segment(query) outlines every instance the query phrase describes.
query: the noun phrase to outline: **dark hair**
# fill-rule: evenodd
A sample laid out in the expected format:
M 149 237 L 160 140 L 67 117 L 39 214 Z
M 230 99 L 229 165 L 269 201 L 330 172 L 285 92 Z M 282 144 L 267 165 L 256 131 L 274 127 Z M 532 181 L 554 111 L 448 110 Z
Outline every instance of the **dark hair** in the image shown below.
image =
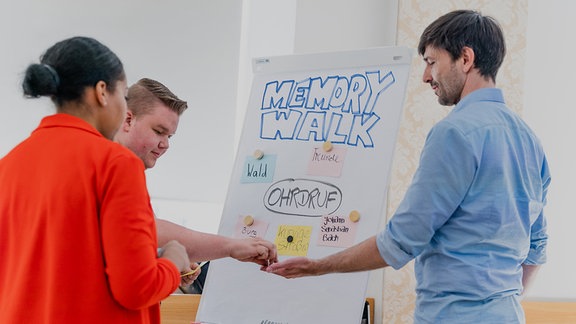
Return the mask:
M 81 98 L 85 88 L 94 86 L 100 81 L 104 81 L 111 92 L 115 90 L 116 82 L 125 78 L 122 62 L 110 49 L 93 38 L 83 37 L 73 37 L 54 44 L 40 57 L 40 64 L 32 64 L 27 67 L 22 85 L 24 96 L 35 98 L 42 96 L 50 96 L 56 105 L 61 105 L 65 102 L 77 100 Z
M 165 86 L 161 83 L 155 80 L 143 78 L 129 88 L 127 96 L 128 98 L 128 108 L 135 116 L 145 114 L 151 110 L 154 101 L 160 101 L 180 116 L 187 108 L 187 102 L 180 99 Z
M 494 18 L 487 16 L 483 16 L 480 12 L 469 10 L 456 10 L 442 16 L 437 19 L 426 28 L 421 36 L 418 47 L 419 54 L 423 55 L 427 46 L 431 46 L 448 51 L 454 61 L 461 56 L 463 47 L 469 47 L 473 49 L 475 54 L 474 66 L 478 69 L 481 75 L 485 77 L 489 77 L 495 82 L 497 73 L 503 61 L 506 51 L 504 36 L 500 26 Z

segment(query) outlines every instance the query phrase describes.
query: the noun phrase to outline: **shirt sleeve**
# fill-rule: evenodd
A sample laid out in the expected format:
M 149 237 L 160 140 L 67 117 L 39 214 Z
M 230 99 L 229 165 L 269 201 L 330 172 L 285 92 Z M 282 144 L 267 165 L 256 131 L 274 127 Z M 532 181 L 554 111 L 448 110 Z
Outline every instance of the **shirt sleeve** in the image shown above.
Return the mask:
M 377 239 L 378 248 L 384 260 L 391 266 L 396 269 L 403 267 L 406 263 L 418 256 L 431 241 L 437 230 L 449 219 L 465 196 L 477 168 L 477 161 L 471 144 L 459 129 L 445 120 L 435 125 L 428 135 L 420 159 L 420 164 L 404 197 L 394 215 L 388 223 L 384 231 L 378 234 Z
M 541 173 L 543 186 L 543 195 L 542 200 L 543 204 L 539 204 L 534 208 L 530 208 L 530 213 L 535 215 L 531 215 L 531 219 L 535 218 L 535 220 L 531 227 L 530 238 L 530 247 L 529 252 L 524 264 L 531 265 L 537 265 L 546 263 L 547 259 L 546 255 L 546 251 L 548 239 L 547 230 L 547 222 L 544 213 L 543 208 L 546 202 L 546 198 L 548 189 L 551 179 L 546 159 L 544 159 Z
M 165 298 L 176 289 L 180 281 L 179 271 L 173 263 L 166 259 L 157 258 L 157 241 L 154 217 L 146 187 L 144 167 L 141 161 L 127 152 L 111 161 L 104 172 L 105 180 L 102 184 L 101 221 L 103 250 L 111 293 L 120 304 L 129 309 L 139 309 L 153 305 Z

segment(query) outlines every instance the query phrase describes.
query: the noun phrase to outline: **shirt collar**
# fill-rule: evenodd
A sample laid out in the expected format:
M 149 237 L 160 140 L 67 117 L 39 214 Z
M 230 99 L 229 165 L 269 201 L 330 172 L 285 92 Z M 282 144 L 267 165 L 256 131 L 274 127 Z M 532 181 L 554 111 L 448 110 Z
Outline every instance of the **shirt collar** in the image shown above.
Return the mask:
M 503 95 L 502 90 L 498 88 L 481 88 L 472 92 L 467 95 L 455 106 L 454 111 L 459 110 L 464 107 L 473 102 L 482 101 L 487 101 L 498 102 L 503 104 L 505 103 Z
M 104 137 L 94 127 L 84 120 L 78 117 L 68 114 L 62 113 L 58 113 L 43 118 L 39 124 L 38 129 L 46 128 L 59 127 L 75 128 L 83 130 L 92 133 L 101 137 Z

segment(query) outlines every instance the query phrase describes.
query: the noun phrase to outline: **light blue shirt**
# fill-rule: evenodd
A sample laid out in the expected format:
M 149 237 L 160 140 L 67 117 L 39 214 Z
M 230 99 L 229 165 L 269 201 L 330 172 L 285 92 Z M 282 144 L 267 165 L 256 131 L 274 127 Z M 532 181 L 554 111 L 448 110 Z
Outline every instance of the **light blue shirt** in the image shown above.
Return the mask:
M 416 295 L 415 323 L 524 323 L 524 315 L 518 298 L 522 290 L 522 264 L 543 264 L 546 260 L 547 232 L 543 210 L 550 178 L 547 162 L 540 142 L 526 124 L 505 105 L 501 89 L 487 88 L 472 92 L 460 101 L 448 115 L 431 129 L 422 152 L 419 166 L 403 200 L 384 231 L 377 235 L 378 248 L 384 260 L 396 270 L 415 258 Z

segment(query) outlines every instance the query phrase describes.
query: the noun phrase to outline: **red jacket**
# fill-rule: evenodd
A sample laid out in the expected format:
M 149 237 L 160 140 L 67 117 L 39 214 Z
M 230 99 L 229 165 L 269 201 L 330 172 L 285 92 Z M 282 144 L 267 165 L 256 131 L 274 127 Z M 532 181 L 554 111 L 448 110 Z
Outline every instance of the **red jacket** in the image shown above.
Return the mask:
M 169 260 L 156 257 L 157 245 L 154 218 L 146 185 L 143 163 L 129 150 L 105 138 L 86 122 L 71 115 L 57 114 L 45 118 L 31 135 L 0 160 L 0 323 L 160 323 L 159 302 L 175 290 L 180 282 L 179 271 Z

